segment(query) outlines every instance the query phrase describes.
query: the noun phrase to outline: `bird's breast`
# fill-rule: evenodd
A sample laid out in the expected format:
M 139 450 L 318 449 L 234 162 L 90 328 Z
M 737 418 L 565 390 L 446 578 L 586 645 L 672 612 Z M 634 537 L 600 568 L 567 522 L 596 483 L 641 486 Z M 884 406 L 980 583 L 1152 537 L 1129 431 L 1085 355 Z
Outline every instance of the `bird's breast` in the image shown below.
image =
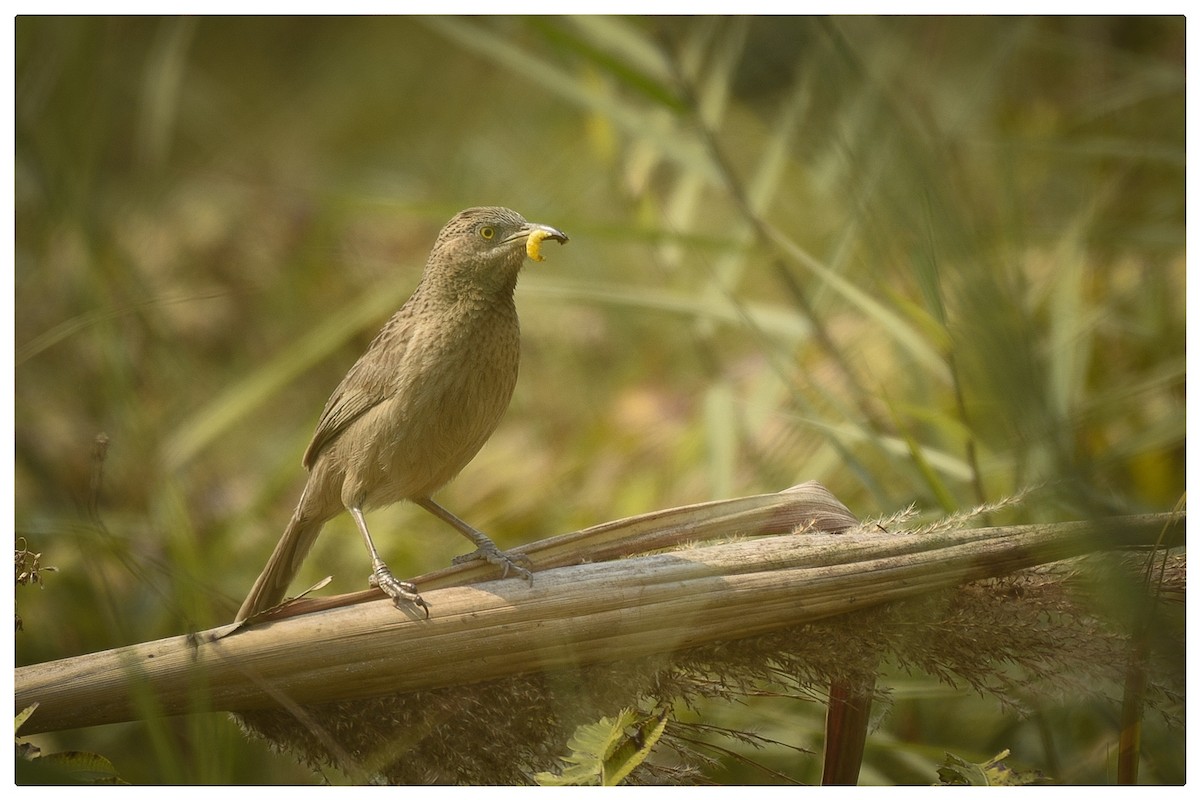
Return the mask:
M 397 391 L 384 412 L 396 420 L 395 436 L 380 439 L 371 464 L 362 466 L 380 471 L 379 503 L 429 495 L 453 478 L 474 456 L 492 434 L 508 406 L 517 380 L 520 350 L 519 329 L 514 308 L 511 313 L 495 312 L 473 319 L 459 319 L 451 323 L 422 329 L 411 341 L 403 363 L 398 365 Z

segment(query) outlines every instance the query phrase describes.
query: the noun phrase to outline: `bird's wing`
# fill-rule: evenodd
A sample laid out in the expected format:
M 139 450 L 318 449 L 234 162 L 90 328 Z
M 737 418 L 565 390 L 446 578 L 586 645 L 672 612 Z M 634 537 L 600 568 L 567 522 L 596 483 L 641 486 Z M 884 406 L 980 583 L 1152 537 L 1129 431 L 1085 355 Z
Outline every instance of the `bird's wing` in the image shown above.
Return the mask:
M 356 419 L 386 398 L 379 392 L 364 391 L 360 388 L 339 388 L 329 399 L 318 423 L 315 433 L 304 454 L 302 462 L 305 468 L 311 469 L 321 451 Z
M 311 470 L 321 452 L 357 419 L 395 394 L 398 365 L 407 349 L 408 338 L 406 325 L 397 324 L 401 315 L 397 314 L 373 341 L 367 351 L 350 370 L 327 401 L 302 461 L 304 467 Z M 375 351 L 383 353 L 387 357 L 371 356 Z

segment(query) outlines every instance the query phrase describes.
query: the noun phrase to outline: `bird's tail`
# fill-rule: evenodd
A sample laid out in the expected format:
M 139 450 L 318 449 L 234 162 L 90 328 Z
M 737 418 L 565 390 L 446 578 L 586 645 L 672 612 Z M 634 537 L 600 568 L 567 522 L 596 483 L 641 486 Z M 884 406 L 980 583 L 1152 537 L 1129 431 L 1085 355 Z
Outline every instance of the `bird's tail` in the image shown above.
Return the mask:
M 240 621 L 266 610 L 280 603 L 323 526 L 325 519 L 310 517 L 301 513 L 304 503 L 302 499 L 268 561 L 237 613 L 235 621 Z

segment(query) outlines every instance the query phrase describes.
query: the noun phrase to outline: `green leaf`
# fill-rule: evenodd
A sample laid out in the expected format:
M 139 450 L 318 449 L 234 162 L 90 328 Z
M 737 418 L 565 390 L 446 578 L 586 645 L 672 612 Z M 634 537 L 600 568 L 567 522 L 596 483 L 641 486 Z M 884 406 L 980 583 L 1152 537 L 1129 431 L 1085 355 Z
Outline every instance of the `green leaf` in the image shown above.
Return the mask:
M 43 756 L 39 761 L 43 765 L 52 766 L 74 780 L 87 783 L 123 783 L 111 761 L 105 757 L 98 754 L 79 751 L 62 751 Z
M 1040 771 L 1017 771 L 1010 768 L 1002 761 L 1010 755 L 1010 751 L 1005 749 L 992 758 L 978 764 L 966 761 L 950 753 L 946 753 L 944 764 L 938 768 L 939 783 L 943 785 L 997 786 L 1004 785 L 1010 786 L 1042 784 L 1048 781 Z
M 564 767 L 561 773 L 542 772 L 535 775 L 536 783 L 545 786 L 588 785 L 618 785 L 647 757 L 665 729 L 668 719 L 667 712 L 656 715 L 643 715 L 632 709 L 626 708 L 614 719 L 605 717 L 597 722 L 578 726 L 567 744 L 571 752 L 563 758 Z
M 39 703 L 35 702 L 18 713 L 15 718 L 15 728 L 14 733 L 18 733 L 23 724 L 32 714 L 38 707 Z
M 665 730 L 669 716 L 664 712 L 659 716 L 647 716 L 636 725 L 633 733 L 624 739 L 613 753 L 605 760 L 602 784 L 608 786 L 617 785 L 623 780 L 640 764 L 644 761 Z

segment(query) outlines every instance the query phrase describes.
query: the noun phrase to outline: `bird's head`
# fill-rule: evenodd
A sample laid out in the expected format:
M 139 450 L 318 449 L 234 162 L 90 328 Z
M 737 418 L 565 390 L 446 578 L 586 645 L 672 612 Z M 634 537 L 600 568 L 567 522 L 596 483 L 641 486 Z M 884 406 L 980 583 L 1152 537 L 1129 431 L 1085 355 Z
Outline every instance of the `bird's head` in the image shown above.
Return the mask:
M 519 213 L 503 207 L 476 207 L 459 212 L 442 229 L 433 247 L 426 269 L 426 277 L 452 280 L 456 282 L 467 281 L 481 288 L 511 291 L 524 260 L 529 255 L 541 261 L 538 246 L 543 239 L 552 239 L 562 243 L 569 241 L 566 234 L 549 226 L 529 222 Z

